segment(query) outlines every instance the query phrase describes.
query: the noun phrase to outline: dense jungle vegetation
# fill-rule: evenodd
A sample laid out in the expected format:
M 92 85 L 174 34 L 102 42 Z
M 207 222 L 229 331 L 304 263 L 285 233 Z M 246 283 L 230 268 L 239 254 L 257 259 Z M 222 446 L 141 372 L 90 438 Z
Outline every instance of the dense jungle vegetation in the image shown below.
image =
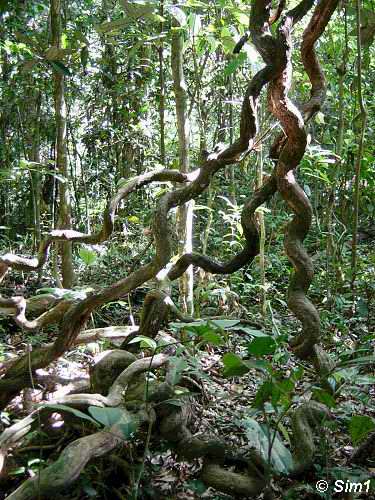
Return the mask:
M 256 499 L 375 498 L 375 280 L 375 151 L 374 147 L 375 1 L 366 0 L 0 0 L 0 500 L 63 499 Z

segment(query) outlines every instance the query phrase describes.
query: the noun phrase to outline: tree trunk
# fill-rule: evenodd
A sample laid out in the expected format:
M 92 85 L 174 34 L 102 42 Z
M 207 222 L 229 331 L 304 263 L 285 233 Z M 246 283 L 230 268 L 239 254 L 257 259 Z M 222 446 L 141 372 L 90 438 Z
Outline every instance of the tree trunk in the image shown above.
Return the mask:
M 328 200 L 326 214 L 326 227 L 327 239 L 326 250 L 327 254 L 326 263 L 327 297 L 328 306 L 332 309 L 333 303 L 333 299 L 336 293 L 337 287 L 342 285 L 342 273 L 337 250 L 334 239 L 333 232 L 334 228 L 332 222 L 336 198 L 341 199 L 339 194 L 342 189 L 338 185 L 339 179 L 343 177 L 343 170 L 344 164 L 342 156 L 345 126 L 345 113 L 346 111 L 344 93 L 345 89 L 344 85 L 347 70 L 348 52 L 348 41 L 347 16 L 345 10 L 345 45 L 341 64 L 337 69 L 339 77 L 338 85 L 339 89 L 338 98 L 338 124 L 336 138 L 336 145 L 335 152 L 337 156 L 333 176 L 332 185 L 328 195 Z M 330 272 L 333 268 L 334 273 Z
M 176 105 L 176 114 L 179 144 L 179 160 L 181 172 L 189 172 L 190 123 L 187 112 L 187 92 L 183 69 L 183 33 L 179 28 L 179 23 L 174 19 L 172 25 L 172 44 L 171 61 L 173 81 Z M 190 201 L 177 209 L 177 229 L 179 245 L 179 254 L 191 253 L 193 248 L 192 238 L 193 226 L 193 213 L 194 205 L 193 201 Z M 189 267 L 180 279 L 180 286 L 181 306 L 184 312 L 192 315 L 194 310 L 193 293 L 193 266 Z
M 359 208 L 360 190 L 361 166 L 363 154 L 365 133 L 366 132 L 367 112 L 363 98 L 362 87 L 362 65 L 361 30 L 361 4 L 360 0 L 356 0 L 357 20 L 357 72 L 358 98 L 360 113 L 359 111 L 360 121 L 360 129 L 358 149 L 355 164 L 355 175 L 354 196 L 353 200 L 354 204 L 352 232 L 352 254 L 351 258 L 352 268 L 352 283 L 353 297 L 355 300 L 355 282 L 357 271 L 357 242 L 358 224 Z
M 59 216 L 58 227 L 61 229 L 71 229 L 71 206 L 69 184 L 69 177 L 67 163 L 67 112 L 65 98 L 65 80 L 64 76 L 60 71 L 54 70 L 53 78 L 54 82 L 54 96 L 56 127 L 56 170 L 66 181 L 59 184 Z M 64 288 L 71 288 L 73 283 L 74 275 L 72 261 L 72 243 L 68 242 L 61 242 L 60 247 L 62 278 L 62 284 Z M 50 14 L 51 24 L 51 38 L 52 46 L 61 47 L 61 0 L 51 0 L 51 10 Z
M 166 161 L 165 152 L 165 90 L 164 67 L 164 58 L 163 51 L 164 47 L 163 38 L 160 38 L 160 44 L 158 48 L 159 66 L 159 116 L 160 138 L 159 150 L 160 162 L 165 167 L 165 159 Z M 159 14 L 163 19 L 164 11 L 164 0 L 160 0 Z M 163 35 L 164 24 L 162 21 L 160 24 L 160 34 Z

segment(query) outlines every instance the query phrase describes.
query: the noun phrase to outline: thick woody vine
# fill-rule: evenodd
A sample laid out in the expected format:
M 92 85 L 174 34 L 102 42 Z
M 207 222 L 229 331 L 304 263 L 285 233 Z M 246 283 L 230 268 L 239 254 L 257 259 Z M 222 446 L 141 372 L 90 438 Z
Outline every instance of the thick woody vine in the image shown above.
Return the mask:
M 319 0 L 302 38 L 301 51 L 302 61 L 311 83 L 311 95 L 309 101 L 298 108 L 288 97 L 292 76 L 292 28 L 313 8 L 314 0 L 303 0 L 292 11 L 284 12 L 285 2 L 281 0 L 275 12 L 271 11 L 271 0 L 253 0 L 249 28 L 251 40 L 266 64 L 251 80 L 245 92 L 241 113 L 239 138 L 227 148 L 210 154 L 195 172 L 184 174 L 174 170 L 160 169 L 135 177 L 120 188 L 106 209 L 101 230 L 95 234 L 89 235 L 70 230 L 52 231 L 41 244 L 37 258 L 28 258 L 7 254 L 0 257 L 0 281 L 9 270 L 30 271 L 41 269 L 47 261 L 51 245 L 59 241 L 94 244 L 107 240 L 113 231 L 115 213 L 120 201 L 150 183 L 170 181 L 181 186 L 166 193 L 158 202 L 154 212 L 152 231 L 155 254 L 151 261 L 141 266 L 119 281 L 82 299 L 57 300 L 53 297 L 44 297 L 44 311 L 37 319 L 27 320 L 27 313 L 33 302 L 22 297 L 0 298 L 0 312 L 13 315 L 18 326 L 30 331 L 39 329 L 48 324 L 59 323 L 59 333 L 54 343 L 36 349 L 0 366 L 0 408 L 4 408 L 21 390 L 31 385 L 37 369 L 45 367 L 74 346 L 92 312 L 108 302 L 122 297 L 146 282 L 156 279 L 157 287 L 146 299 L 140 327 L 142 335 L 156 336 L 164 316 L 173 305 L 168 297 L 169 283 L 178 279 L 191 264 L 214 274 L 230 274 L 250 264 L 259 251 L 259 236 L 255 210 L 278 192 L 294 215 L 285 233 L 285 250 L 294 270 L 288 290 L 288 306 L 302 324 L 302 330 L 291 342 L 292 351 L 302 360 L 311 360 L 322 383 L 331 368 L 328 357 L 319 345 L 320 333 L 319 316 L 307 293 L 313 277 L 313 265 L 302 243 L 311 226 L 312 210 L 308 197 L 298 184 L 295 172 L 304 154 L 306 146 L 306 124 L 320 108 L 325 98 L 325 79 L 314 48 L 337 6 L 339 0 Z M 195 253 L 182 255 L 176 263 L 172 264 L 173 248 L 168 216 L 170 210 L 198 197 L 209 185 L 216 172 L 228 165 L 234 165 L 252 150 L 258 136 L 257 107 L 262 89 L 268 86 L 269 110 L 280 123 L 283 133 L 278 136 L 271 148 L 270 155 L 274 162 L 274 171 L 261 188 L 254 192 L 245 203 L 241 219 L 245 241 L 243 250 L 226 263 L 216 262 L 208 256 Z M 151 427 L 158 425 L 162 436 L 181 454 L 189 459 L 203 457 L 202 477 L 207 484 L 225 492 L 246 496 L 258 494 L 266 487 L 269 476 L 267 466 L 256 452 L 246 456 L 241 450 L 235 450 L 219 440 L 193 436 L 189 430 L 186 409 L 173 407 L 166 402 L 173 394 L 173 384 L 167 376 L 171 367 L 168 352 L 139 360 L 125 351 L 127 366 L 115 377 L 106 394 L 77 394 L 63 398 L 64 404 L 85 408 L 90 405 L 120 407 L 125 418 L 130 410 L 125 406 L 132 398 L 126 396 L 134 380 L 144 381 L 144 372 L 166 365 L 166 378 L 149 396 L 159 409 L 151 411 L 149 406 L 137 410 L 134 416 L 141 423 L 147 421 Z M 115 425 L 108 432 L 102 431 L 82 438 L 67 447 L 56 462 L 42 471 L 38 479 L 29 479 L 8 497 L 13 500 L 47 496 L 53 491 L 67 487 L 76 479 L 90 458 L 101 455 L 120 445 L 122 441 L 120 428 Z M 299 407 L 293 417 L 295 473 L 299 473 L 312 463 L 314 451 L 313 430 L 330 412 L 323 406 L 311 400 Z M 32 426 L 32 419 L 25 421 L 13 434 L 10 429 L 0 437 L 0 469 L 9 447 Z M 276 35 L 271 35 L 270 24 L 278 22 Z M 155 301 L 163 307 L 151 307 Z M 234 466 L 235 470 L 227 470 L 226 465 Z

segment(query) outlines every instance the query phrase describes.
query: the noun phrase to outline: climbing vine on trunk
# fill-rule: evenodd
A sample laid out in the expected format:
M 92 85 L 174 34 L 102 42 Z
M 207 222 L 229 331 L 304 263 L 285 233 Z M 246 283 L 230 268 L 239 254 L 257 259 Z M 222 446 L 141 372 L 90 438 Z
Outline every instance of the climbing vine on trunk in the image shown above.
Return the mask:
M 277 10 L 273 13 L 271 0 L 252 0 L 249 33 L 252 42 L 265 64 L 251 79 L 245 91 L 241 109 L 239 137 L 230 145 L 217 147 L 207 155 L 197 169 L 191 172 L 161 169 L 139 175 L 127 181 L 109 201 L 103 216 L 102 228 L 97 234 L 84 234 L 64 226 L 49 233 L 41 243 L 37 257 L 29 259 L 9 253 L 0 257 L 1 280 L 11 269 L 24 272 L 41 269 L 47 261 L 50 248 L 52 244 L 97 243 L 107 240 L 113 232 L 115 214 L 120 202 L 145 187 L 161 181 L 174 185 L 157 200 L 151 225 L 154 253 L 152 259 L 115 283 L 98 291 L 87 293 L 86 297 L 62 299 L 33 321 L 27 320 L 28 302 L 22 297 L 0 298 L 0 307 L 15 318 L 18 325 L 31 331 L 52 323 L 58 324 L 58 335 L 53 343 L 23 354 L 0 367 L 3 375 L 0 381 L 0 407 L 4 408 L 22 389 L 32 385 L 36 370 L 47 366 L 73 346 L 93 311 L 110 302 L 119 299 L 147 282 L 157 283 L 146 298 L 140 330 L 143 336 L 156 336 L 168 311 L 177 311 L 168 295 L 170 283 L 180 278 L 192 265 L 212 274 L 230 274 L 250 264 L 259 253 L 259 231 L 256 210 L 278 193 L 293 215 L 286 229 L 284 241 L 285 251 L 293 268 L 288 289 L 288 306 L 301 323 L 302 331 L 294 334 L 291 344 L 292 351 L 299 359 L 312 361 L 319 382 L 329 389 L 327 377 L 332 367 L 329 358 L 320 345 L 320 317 L 308 294 L 314 273 L 312 262 L 303 244 L 312 222 L 312 208 L 308 197 L 298 182 L 297 170 L 305 152 L 307 141 L 307 122 L 320 110 L 325 98 L 326 84 L 315 50 L 315 44 L 324 31 L 338 4 L 338 0 L 319 0 L 302 36 L 301 59 L 311 84 L 310 99 L 298 108 L 288 96 L 292 81 L 292 60 L 294 28 L 316 4 L 313 0 L 302 0 L 293 10 L 285 11 L 285 2 L 281 1 Z M 207 255 L 190 252 L 173 259 L 176 253 L 170 225 L 170 211 L 198 198 L 210 185 L 215 174 L 229 165 L 232 169 L 256 148 L 262 136 L 257 117 L 259 100 L 263 89 L 267 89 L 269 111 L 280 123 L 283 133 L 276 137 L 270 152 L 274 165 L 273 172 L 255 192 L 250 194 L 243 207 L 241 221 L 245 242 L 244 248 L 226 262 L 218 262 Z M 148 422 L 150 431 L 157 420 L 162 435 L 180 454 L 190 459 L 203 458 L 202 478 L 207 484 L 225 492 L 238 495 L 256 495 L 267 487 L 270 477 L 268 465 L 256 452 L 247 458 L 233 447 L 215 438 L 202 439 L 191 433 L 186 409 L 167 406 L 173 395 L 173 384 L 168 373 L 172 364 L 169 354 L 165 353 L 146 358 L 126 358 L 127 365 L 115 379 L 106 394 L 77 394 L 64 398 L 63 404 L 86 408 L 90 405 L 120 408 L 123 420 L 128 417 L 124 402 L 132 380 L 153 369 L 168 366 L 165 380 L 152 394 L 152 399 L 162 406 L 152 414 L 139 409 L 136 416 L 138 422 Z M 37 493 L 46 498 L 53 491 L 67 487 L 78 477 L 89 459 L 103 454 L 120 445 L 118 425 L 112 425 L 109 433 L 100 432 L 84 437 L 67 447 L 56 462 L 45 469 L 39 479 L 30 478 L 8 497 L 12 500 L 30 498 Z M 324 405 L 310 400 L 298 408 L 293 415 L 294 453 L 293 474 L 298 474 L 311 464 L 314 452 L 314 429 L 331 414 Z M 176 103 L 181 105 L 184 97 L 178 98 L 178 87 L 181 83 L 181 76 L 175 75 Z M 179 129 L 187 125 L 179 116 Z M 187 155 L 185 138 L 183 155 Z M 228 470 L 227 465 L 234 466 L 235 470 Z

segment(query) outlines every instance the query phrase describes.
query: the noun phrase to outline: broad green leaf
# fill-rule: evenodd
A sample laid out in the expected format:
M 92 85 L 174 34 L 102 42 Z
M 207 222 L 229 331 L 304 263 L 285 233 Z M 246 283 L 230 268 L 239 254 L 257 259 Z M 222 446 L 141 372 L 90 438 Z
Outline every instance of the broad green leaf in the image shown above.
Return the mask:
M 232 53 L 233 50 L 236 44 L 232 35 L 228 27 L 227 28 L 226 26 L 221 29 L 220 34 L 221 43 L 222 43 L 224 50 L 226 54 Z
M 332 408 L 336 406 L 336 402 L 333 396 L 328 392 L 320 388 L 316 388 L 313 392 L 314 398 L 315 399 L 319 401 L 329 407 Z
M 221 335 L 213 330 L 212 330 L 205 332 L 202 336 L 202 340 L 203 340 L 209 344 L 211 344 L 217 346 L 221 345 L 225 342 L 224 341 Z
M 195 335 L 197 335 L 201 337 L 205 334 L 209 332 L 213 331 L 213 327 L 208 323 L 210 322 L 206 322 L 199 325 L 191 325 L 186 327 L 185 330 Z
M 375 420 L 369 416 L 363 415 L 354 415 L 351 419 L 349 423 L 349 430 L 352 441 L 355 446 L 365 438 L 366 438 L 369 433 L 375 429 Z
M 123 417 L 118 424 L 118 426 L 123 434 L 124 438 L 128 439 L 136 432 L 138 427 L 139 427 L 139 422 L 129 417 Z
M 233 353 L 227 353 L 222 357 L 222 361 L 224 365 L 224 369 L 223 373 L 225 377 L 236 376 L 240 376 L 246 374 L 249 370 L 249 368 L 243 361 L 239 356 Z
M 254 407 L 259 408 L 263 408 L 264 404 L 271 399 L 272 394 L 274 386 L 273 382 L 270 380 L 265 380 L 260 386 L 258 389 L 253 402 Z
M 141 17 L 152 17 L 154 12 L 158 5 L 157 1 L 150 0 L 146 1 L 140 0 L 121 0 L 126 16 L 130 17 L 134 19 L 137 19 Z
M 249 18 L 245 13 L 241 12 L 235 12 L 234 15 L 236 19 L 237 19 L 239 23 L 247 27 L 249 26 Z
M 321 125 L 325 123 L 325 121 L 324 114 L 322 112 L 318 112 L 315 116 L 315 119 L 316 123 L 321 124 Z
M 255 420 L 251 418 L 247 418 L 243 422 L 248 440 L 250 445 L 258 450 L 266 462 L 268 461 L 269 449 L 270 443 L 274 435 L 274 431 L 263 424 L 261 425 Z M 283 443 L 278 433 L 277 432 L 271 451 L 271 464 L 276 471 L 283 474 L 287 474 L 293 469 L 293 461 L 292 456 L 288 448 Z
M 178 384 L 181 378 L 183 372 L 187 367 L 187 362 L 184 358 L 178 357 L 172 357 L 169 362 L 169 366 L 170 366 L 168 374 L 171 385 L 175 385 Z
M 249 327 L 240 325 L 238 325 L 238 328 L 234 328 L 249 334 L 254 337 L 264 337 L 268 336 L 267 334 L 260 330 L 253 329 Z
M 276 342 L 272 337 L 268 336 L 262 336 L 254 339 L 248 345 L 248 350 L 249 354 L 256 356 L 260 356 L 272 354 L 276 351 Z
M 188 327 L 193 327 L 200 326 L 206 323 L 206 322 L 202 320 L 197 320 L 199 321 L 187 322 L 170 322 L 169 325 L 172 328 L 176 330 L 186 329 Z
M 206 326 L 210 324 L 214 325 L 224 330 L 229 329 L 233 329 L 235 326 L 240 324 L 241 320 L 237 319 L 215 319 L 211 320 L 203 319 L 198 320 L 187 323 L 188 322 L 169 322 L 169 326 L 177 330 L 188 328 L 194 329 L 196 327 Z
M 97 426 L 98 426 L 98 422 L 86 414 L 74 408 L 61 404 L 50 404 L 46 403 L 48 404 L 43 404 L 39 407 L 41 408 L 45 408 L 55 410 L 59 412 L 67 412 L 72 414 L 79 418 L 90 421 L 92 423 Z
M 120 421 L 124 415 L 124 411 L 119 408 L 113 408 L 109 407 L 104 408 L 95 406 L 89 406 L 88 411 L 93 418 L 98 422 L 105 426 L 105 427 L 109 427 Z
M 367 302 L 362 298 L 360 298 L 357 303 L 356 309 L 357 309 L 359 317 L 366 318 L 368 317 L 369 311 Z
M 123 18 L 118 20 L 112 21 L 108 21 L 104 22 L 101 24 L 96 26 L 96 30 L 100 33 L 108 33 L 119 30 L 127 26 L 130 22 L 128 18 Z
M 233 319 L 227 319 L 229 320 L 224 319 L 220 320 L 219 319 L 217 320 L 210 320 L 213 324 L 220 328 L 225 329 L 223 330 L 231 328 L 240 323 L 240 320 Z
M 181 27 L 183 27 L 187 25 L 187 17 L 183 10 L 180 8 L 174 5 L 169 5 L 168 9 L 171 14 L 176 20 Z
M 197 479 L 196 480 L 192 480 L 185 482 L 186 486 L 198 495 L 200 496 L 201 495 L 207 490 L 207 486 L 201 480 Z
M 96 260 L 97 258 L 96 252 L 85 246 L 86 247 L 81 247 L 79 250 L 79 255 L 83 262 L 88 266 L 92 265 Z
M 23 474 L 25 474 L 26 470 L 26 468 L 24 467 L 18 467 L 14 469 L 12 469 L 8 472 L 9 476 L 15 476 Z
M 136 216 L 134 215 L 132 215 L 127 217 L 128 221 L 135 224 L 139 224 L 140 223 L 140 219 Z
M 245 62 L 247 58 L 247 54 L 244 52 L 242 52 L 236 56 L 232 56 L 235 58 L 228 63 L 224 69 L 224 76 L 228 76 L 233 73 Z
M 61 45 L 63 49 L 66 49 L 68 46 L 68 37 L 66 32 L 64 32 L 63 34 L 62 32 L 61 41 Z
M 140 342 L 142 347 L 148 347 L 154 350 L 157 348 L 157 344 L 154 340 L 149 337 L 144 336 L 140 335 L 142 336 L 137 336 L 129 342 L 129 344 L 133 343 L 137 343 Z
M 187 0 L 186 3 L 187 6 L 192 7 L 199 7 L 205 9 L 207 9 L 208 4 L 199 0 Z
M 126 439 L 130 438 L 132 434 L 136 431 L 139 425 L 138 421 L 132 418 L 128 413 L 123 410 L 119 408 L 103 408 L 94 406 L 90 406 L 88 409 L 89 412 L 96 421 L 100 423 L 105 427 L 110 427 L 116 424 L 121 431 L 123 435 Z
M 49 61 L 49 63 L 55 71 L 63 75 L 64 76 L 71 76 L 71 73 L 69 69 L 63 64 L 59 61 Z
M 374 365 L 375 363 L 375 355 L 371 355 L 369 356 L 365 356 L 343 361 L 338 364 L 337 367 L 350 366 L 370 365 Z
M 193 37 L 196 37 L 201 29 L 202 25 L 201 19 L 201 15 L 195 13 L 191 13 L 188 17 L 188 23 Z
M 355 384 L 358 385 L 375 385 L 375 378 L 374 376 L 366 375 L 360 375 L 362 376 L 357 376 L 354 381 Z
M 45 294 L 52 295 L 58 298 L 62 298 L 68 293 L 72 292 L 72 290 L 68 289 L 59 288 L 51 287 L 45 287 L 38 289 L 35 294 Z
M 167 399 L 162 402 L 163 404 L 166 403 L 170 404 L 174 406 L 183 407 L 185 403 L 182 400 L 178 399 Z

